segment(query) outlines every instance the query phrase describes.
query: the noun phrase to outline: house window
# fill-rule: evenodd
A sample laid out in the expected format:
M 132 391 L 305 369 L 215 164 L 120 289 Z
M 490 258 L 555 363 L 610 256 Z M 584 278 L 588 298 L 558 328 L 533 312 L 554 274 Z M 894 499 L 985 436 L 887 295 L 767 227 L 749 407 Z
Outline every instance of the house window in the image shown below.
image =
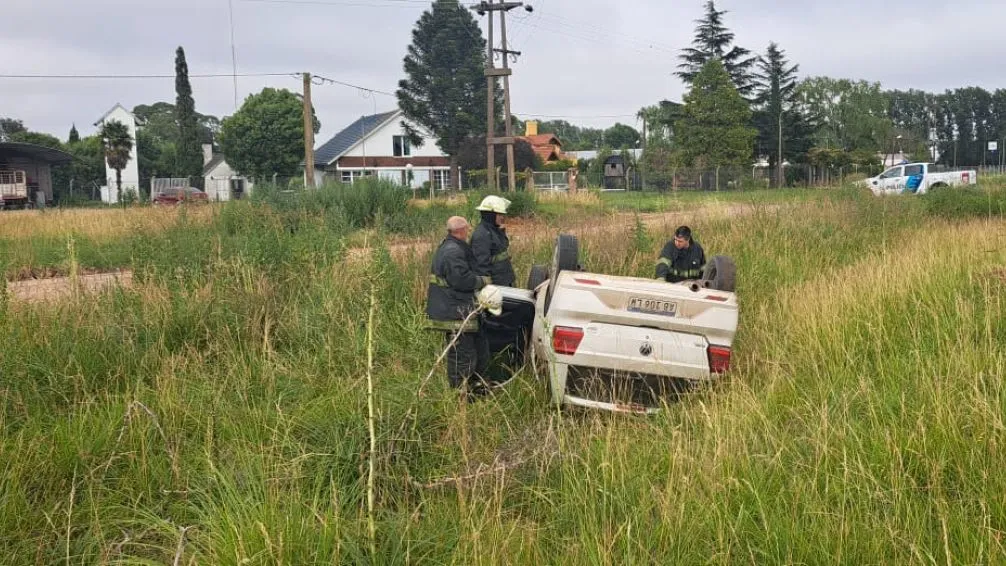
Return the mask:
M 451 189 L 451 176 L 449 170 L 433 170 L 432 174 L 433 183 L 437 190 Z
M 393 157 L 407 157 L 411 155 L 411 148 L 407 137 L 399 135 L 397 136 L 393 136 Z
M 341 179 L 342 183 L 348 184 L 352 184 L 363 175 L 363 171 L 341 171 Z M 368 171 L 368 175 L 370 174 Z

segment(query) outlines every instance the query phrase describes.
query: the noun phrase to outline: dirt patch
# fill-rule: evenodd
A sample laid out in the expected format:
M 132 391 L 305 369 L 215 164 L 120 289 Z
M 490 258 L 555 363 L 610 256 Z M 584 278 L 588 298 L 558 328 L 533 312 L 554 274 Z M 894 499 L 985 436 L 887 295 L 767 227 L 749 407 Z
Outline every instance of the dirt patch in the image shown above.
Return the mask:
M 773 212 L 781 208 L 781 205 L 729 205 L 720 207 L 714 206 L 701 207 L 687 211 L 682 211 L 651 213 L 642 213 L 637 216 L 648 230 L 672 230 L 679 224 L 693 221 L 699 217 L 737 217 L 749 215 L 757 210 Z M 619 232 L 632 228 L 636 221 L 636 213 L 620 212 L 606 218 L 602 217 L 576 227 L 572 227 L 562 230 L 580 237 Z M 555 227 L 541 221 L 521 219 L 514 219 L 507 224 L 507 231 L 510 237 L 536 243 L 553 238 L 555 234 Z M 413 239 L 392 241 L 387 246 L 392 258 L 400 260 L 406 257 L 424 254 L 430 252 L 436 244 L 427 239 Z M 365 261 L 372 252 L 372 248 L 362 247 L 347 249 L 347 261 Z
M 70 278 L 61 276 L 35 279 L 30 279 L 8 283 L 8 291 L 13 300 L 33 303 L 62 300 L 73 296 L 77 293 L 87 294 L 99 292 L 119 286 L 127 288 L 132 285 L 132 273 L 128 271 L 119 271 L 108 273 L 96 273 L 79 275 L 77 287 Z
M 22 267 L 19 271 L 13 274 L 8 280 L 12 282 L 40 280 L 68 277 L 69 275 L 68 270 L 64 268 L 50 267 Z M 110 272 L 106 269 L 80 267 L 78 273 L 83 276 L 98 275 Z

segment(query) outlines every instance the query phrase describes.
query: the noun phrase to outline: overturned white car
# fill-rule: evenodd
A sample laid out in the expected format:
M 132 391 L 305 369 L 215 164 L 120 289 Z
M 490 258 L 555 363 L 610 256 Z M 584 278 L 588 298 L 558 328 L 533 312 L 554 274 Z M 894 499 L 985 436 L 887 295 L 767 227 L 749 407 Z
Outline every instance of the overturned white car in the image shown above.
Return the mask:
M 701 280 L 672 284 L 657 280 L 590 273 L 579 268 L 577 238 L 563 234 L 558 238 L 551 267 L 533 266 L 526 289 L 503 288 L 504 311 L 501 324 L 519 330 L 516 339 L 509 337 L 520 357 L 529 350 L 531 361 L 547 376 L 552 403 L 624 412 L 645 413 L 657 411 L 661 403 L 695 382 L 710 381 L 730 367 L 731 351 L 738 322 L 738 305 L 734 290 L 735 268 L 732 260 L 723 256 L 713 257 L 706 266 Z M 497 338 L 493 349 L 498 352 L 503 344 Z

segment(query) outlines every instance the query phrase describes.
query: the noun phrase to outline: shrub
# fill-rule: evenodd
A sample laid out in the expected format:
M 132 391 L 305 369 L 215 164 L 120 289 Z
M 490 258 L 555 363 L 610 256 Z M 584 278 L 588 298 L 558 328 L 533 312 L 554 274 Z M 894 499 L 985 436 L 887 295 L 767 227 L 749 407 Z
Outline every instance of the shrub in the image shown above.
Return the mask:
M 510 206 L 508 210 L 508 216 L 515 217 L 527 217 L 533 215 L 537 209 L 537 195 L 526 191 L 517 191 L 519 192 L 499 194 L 504 198 L 510 201 Z M 486 196 L 494 193 L 476 191 L 468 192 L 468 201 L 469 209 L 475 216 L 476 208 Z
M 929 191 L 921 197 L 927 214 L 948 219 L 953 219 L 988 216 L 1006 216 L 1006 190 L 999 189 L 989 190 L 966 188 L 940 187 Z

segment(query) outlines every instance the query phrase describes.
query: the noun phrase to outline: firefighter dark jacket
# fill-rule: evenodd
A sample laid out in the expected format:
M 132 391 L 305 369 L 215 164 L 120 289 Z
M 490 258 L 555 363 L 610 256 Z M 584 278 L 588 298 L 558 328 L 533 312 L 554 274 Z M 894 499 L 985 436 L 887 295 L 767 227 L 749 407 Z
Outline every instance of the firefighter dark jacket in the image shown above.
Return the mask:
M 474 230 L 471 240 L 471 246 L 476 258 L 478 274 L 490 276 L 492 284 L 502 286 L 513 287 L 516 279 L 509 252 L 509 239 L 504 229 L 496 225 L 494 221 L 484 219 Z
M 469 244 L 449 234 L 440 245 L 433 258 L 428 289 L 427 314 L 432 321 L 463 321 L 475 308 L 475 293 L 489 284 L 489 278 L 478 274 L 476 270 L 476 259 Z M 444 329 L 450 329 L 454 325 L 446 324 Z

